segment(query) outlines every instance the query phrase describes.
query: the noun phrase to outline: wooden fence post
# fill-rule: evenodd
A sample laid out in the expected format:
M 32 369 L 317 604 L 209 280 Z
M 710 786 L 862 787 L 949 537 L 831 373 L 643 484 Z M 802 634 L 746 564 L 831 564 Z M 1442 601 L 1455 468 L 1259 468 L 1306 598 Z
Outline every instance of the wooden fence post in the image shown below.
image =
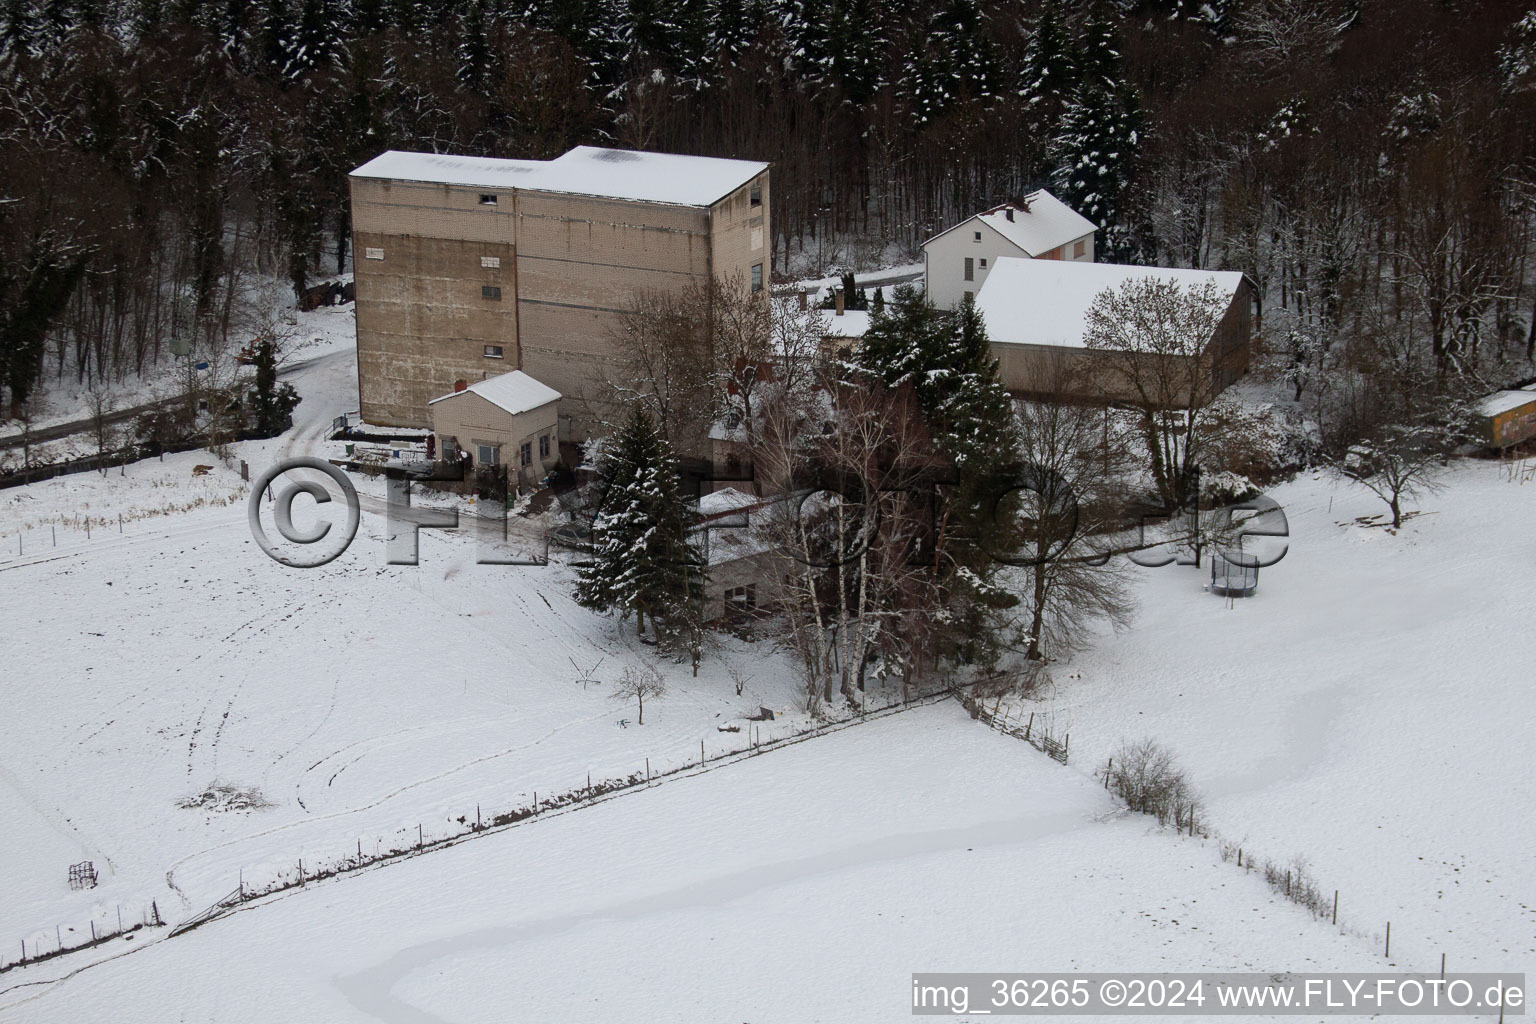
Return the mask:
M 1384 956 L 1390 959 L 1390 921 L 1388 921 L 1386 925 L 1385 946 Z
M 701 738 L 701 767 L 703 767 L 705 763 L 705 741 Z
M 1332 918 L 1332 924 L 1337 925 L 1338 894 L 1338 890 L 1335 890 L 1333 903 Z M 1442 974 L 1443 972 L 1443 956 L 1442 958 Z

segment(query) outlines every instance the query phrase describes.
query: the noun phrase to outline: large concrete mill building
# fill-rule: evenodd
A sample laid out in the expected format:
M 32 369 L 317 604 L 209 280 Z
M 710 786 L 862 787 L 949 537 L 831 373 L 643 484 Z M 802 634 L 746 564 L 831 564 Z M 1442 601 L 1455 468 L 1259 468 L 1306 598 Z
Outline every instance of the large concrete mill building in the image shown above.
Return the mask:
M 668 290 L 736 274 L 754 288 L 766 288 L 769 269 L 769 175 L 766 163 L 579 147 L 551 161 L 515 160 L 387 151 L 350 175 L 354 238 L 359 387 L 362 417 L 371 424 L 427 427 L 429 401 L 470 383 L 519 369 L 562 393 L 561 433 L 568 433 L 573 416 L 581 433 L 581 397 L 597 395 L 618 320 L 641 289 Z

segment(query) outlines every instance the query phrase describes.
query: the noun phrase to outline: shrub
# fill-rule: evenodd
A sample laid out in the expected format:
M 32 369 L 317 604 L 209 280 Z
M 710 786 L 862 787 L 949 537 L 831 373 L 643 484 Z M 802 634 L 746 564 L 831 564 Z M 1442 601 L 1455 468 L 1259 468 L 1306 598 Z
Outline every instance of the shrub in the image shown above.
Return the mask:
M 1156 816 L 1161 824 L 1183 822 L 1198 804 L 1193 790 L 1172 752 L 1150 738 L 1133 743 L 1125 742 L 1117 749 L 1110 763 L 1101 773 L 1111 790 L 1124 801 L 1131 810 Z

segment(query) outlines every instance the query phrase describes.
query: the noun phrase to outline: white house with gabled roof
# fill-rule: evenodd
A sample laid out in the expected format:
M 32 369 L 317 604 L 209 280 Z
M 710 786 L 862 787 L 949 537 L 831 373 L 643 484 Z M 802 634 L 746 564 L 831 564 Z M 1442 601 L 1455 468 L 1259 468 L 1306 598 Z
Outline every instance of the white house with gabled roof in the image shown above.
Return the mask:
M 460 379 L 453 390 L 426 403 L 438 451 L 444 451 L 450 440 L 468 455 L 471 467 L 506 465 L 511 478 L 521 486 L 532 486 L 559 460 L 557 410 L 562 394 L 518 369 L 470 383 Z
M 967 295 L 974 297 L 1000 258 L 1029 258 L 1093 263 L 1095 224 L 1043 189 L 971 217 L 924 242 L 927 293 L 936 306 L 942 309 L 955 309 Z

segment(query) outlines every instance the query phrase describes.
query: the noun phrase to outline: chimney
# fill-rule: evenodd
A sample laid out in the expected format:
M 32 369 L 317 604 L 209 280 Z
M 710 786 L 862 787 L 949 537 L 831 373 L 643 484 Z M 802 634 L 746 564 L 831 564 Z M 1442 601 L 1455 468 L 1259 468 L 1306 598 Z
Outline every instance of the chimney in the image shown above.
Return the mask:
M 1011 205 L 1005 209 L 1005 216 L 1008 221 L 1012 223 L 1015 219 L 1014 214 L 1014 209 Z
M 835 315 L 839 316 L 843 316 L 845 311 L 845 295 L 843 290 L 840 288 L 835 291 Z
M 454 387 L 455 392 L 461 392 L 467 389 L 468 385 L 466 380 L 460 379 L 455 382 Z
M 798 291 L 799 308 L 804 311 L 807 307 L 807 293 L 803 288 Z

